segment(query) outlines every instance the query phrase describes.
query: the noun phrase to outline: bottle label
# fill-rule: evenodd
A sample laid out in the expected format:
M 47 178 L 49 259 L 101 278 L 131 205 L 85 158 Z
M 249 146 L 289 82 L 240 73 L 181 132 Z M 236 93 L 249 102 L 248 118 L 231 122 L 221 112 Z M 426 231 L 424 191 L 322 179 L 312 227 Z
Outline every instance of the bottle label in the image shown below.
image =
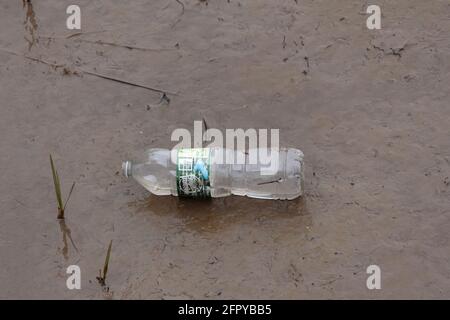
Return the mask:
M 182 197 L 201 198 L 211 198 L 210 175 L 210 148 L 193 148 L 191 149 L 179 149 L 177 154 L 178 154 L 176 173 L 178 195 Z

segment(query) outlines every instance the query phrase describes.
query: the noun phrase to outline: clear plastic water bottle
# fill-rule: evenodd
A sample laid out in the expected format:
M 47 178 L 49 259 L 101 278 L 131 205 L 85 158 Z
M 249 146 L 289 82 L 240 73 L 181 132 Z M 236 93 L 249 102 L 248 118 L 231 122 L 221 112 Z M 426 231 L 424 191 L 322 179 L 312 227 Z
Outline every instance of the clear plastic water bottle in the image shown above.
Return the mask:
M 144 187 L 155 195 L 170 195 L 184 197 L 199 198 L 222 197 L 232 195 L 239 195 L 262 199 L 293 199 L 303 194 L 303 154 L 300 150 L 291 148 L 281 149 L 276 153 L 276 168 L 271 171 L 259 161 L 250 161 L 249 154 L 253 151 L 260 152 L 265 150 L 255 149 L 244 152 L 236 150 L 217 148 L 206 148 L 179 149 L 172 152 L 167 149 L 150 149 L 143 153 L 140 159 L 133 161 L 126 161 L 122 163 L 123 174 L 127 177 L 131 176 Z M 243 161 L 236 161 L 240 156 Z M 230 162 L 229 158 L 235 160 Z

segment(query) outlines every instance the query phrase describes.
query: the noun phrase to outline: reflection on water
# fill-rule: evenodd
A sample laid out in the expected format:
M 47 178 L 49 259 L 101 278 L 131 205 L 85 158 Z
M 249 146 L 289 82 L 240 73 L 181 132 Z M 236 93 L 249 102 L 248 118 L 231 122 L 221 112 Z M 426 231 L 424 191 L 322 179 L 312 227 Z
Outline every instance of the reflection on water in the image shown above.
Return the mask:
M 62 253 L 64 257 L 65 260 L 68 260 L 69 257 L 68 252 L 69 252 L 68 243 L 67 239 L 69 239 L 74 249 L 78 252 L 78 250 L 72 238 L 70 229 L 66 224 L 65 220 L 63 219 L 59 219 L 60 230 L 61 230 L 63 238 L 63 244 Z
M 150 195 L 148 198 L 135 204 L 138 208 L 138 212 L 150 213 L 162 216 L 169 216 L 177 218 L 187 227 L 199 232 L 214 232 L 218 231 L 222 228 L 236 224 L 243 224 L 256 223 L 258 224 L 271 223 L 284 219 L 296 219 L 305 223 L 305 218 L 309 217 L 305 199 L 299 198 L 289 201 L 266 200 L 254 199 L 246 197 L 234 196 L 204 200 L 198 200 L 168 196 L 160 196 Z
M 30 37 L 29 39 L 26 35 L 24 38 L 28 43 L 28 50 L 30 51 L 33 46 L 37 41 L 37 37 L 36 37 L 35 33 L 38 27 L 35 14 L 31 0 L 22 0 L 23 4 L 23 8 L 26 8 L 26 16 L 24 22 L 25 29 L 29 35 Z

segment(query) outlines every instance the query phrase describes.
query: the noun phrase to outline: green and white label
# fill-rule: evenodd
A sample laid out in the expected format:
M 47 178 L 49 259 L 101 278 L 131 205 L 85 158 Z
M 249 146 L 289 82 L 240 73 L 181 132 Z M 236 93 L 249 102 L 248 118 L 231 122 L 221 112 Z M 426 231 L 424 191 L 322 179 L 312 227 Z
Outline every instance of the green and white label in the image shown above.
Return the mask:
M 211 198 L 210 175 L 210 148 L 193 148 L 191 149 L 178 149 L 176 174 L 178 195 L 182 197 L 203 198 Z

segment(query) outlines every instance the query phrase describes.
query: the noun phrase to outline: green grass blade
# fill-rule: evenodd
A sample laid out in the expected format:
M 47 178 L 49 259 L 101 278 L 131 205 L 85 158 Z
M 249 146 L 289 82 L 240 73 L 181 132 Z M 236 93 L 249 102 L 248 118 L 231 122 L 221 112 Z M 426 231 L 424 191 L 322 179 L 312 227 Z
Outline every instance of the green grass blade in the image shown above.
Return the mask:
M 108 248 L 103 269 L 103 277 L 102 277 L 105 282 L 106 278 L 108 270 L 109 263 L 111 250 L 112 244 L 112 240 L 111 240 Z
M 58 204 L 58 208 L 61 210 L 63 210 L 63 205 L 61 193 L 59 176 L 55 167 L 54 164 L 51 154 L 50 155 L 50 160 L 53 178 L 55 191 Z
M 70 191 L 68 195 L 65 203 L 63 209 L 64 212 L 67 204 L 67 203 L 69 200 L 73 191 L 75 184 L 75 183 L 74 181 L 71 187 Z

